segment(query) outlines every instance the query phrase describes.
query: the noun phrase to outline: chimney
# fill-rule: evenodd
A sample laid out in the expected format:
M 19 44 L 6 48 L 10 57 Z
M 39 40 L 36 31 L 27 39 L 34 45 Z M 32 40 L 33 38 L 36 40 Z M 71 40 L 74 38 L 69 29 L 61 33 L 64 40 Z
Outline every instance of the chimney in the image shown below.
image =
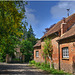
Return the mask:
M 64 33 L 64 26 L 66 23 L 65 22 L 65 18 L 63 18 L 61 25 L 61 37 Z

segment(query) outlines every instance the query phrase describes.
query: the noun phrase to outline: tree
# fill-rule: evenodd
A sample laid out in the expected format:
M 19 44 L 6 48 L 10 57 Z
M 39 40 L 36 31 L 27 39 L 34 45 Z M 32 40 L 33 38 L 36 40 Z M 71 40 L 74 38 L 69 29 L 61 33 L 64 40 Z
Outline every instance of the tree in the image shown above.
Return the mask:
M 23 25 L 23 32 L 22 39 L 26 40 L 27 38 L 27 30 L 26 26 L 28 25 L 27 22 Z
M 34 36 L 35 38 L 32 27 L 30 24 L 30 28 L 29 28 L 27 37 L 29 40 L 31 36 Z
M 35 35 L 31 25 L 30 26 L 30 27 L 28 31 L 27 38 L 28 40 L 32 42 L 33 45 L 35 45 L 37 40 L 35 37 Z
M 25 17 L 24 13 L 25 15 L 25 10 L 24 5 L 25 5 L 23 1 L 1 1 L 0 4 L 0 12 L 1 10 L 0 15 L 0 51 L 2 54 L 0 55 L 4 55 L 1 57 L 5 57 L 6 55 L 7 54 L 12 55 L 14 51 L 14 49 L 16 46 L 15 45 L 17 44 L 18 40 L 16 39 L 19 39 L 23 34 L 22 30 L 23 28 L 22 24 L 23 25 L 22 19 Z
M 3 59 L 7 58 L 6 57 L 6 54 L 8 54 L 13 57 L 14 56 L 15 48 L 16 48 L 18 43 L 20 42 L 18 38 L 14 36 L 9 36 L 7 39 L 7 41 L 3 36 L 3 40 L 2 38 L 1 43 L 3 45 L 0 45 L 1 50 L 0 51 L 2 54 Z
M 22 42 L 21 40 L 20 51 L 21 51 L 24 56 L 25 54 L 25 61 L 27 61 L 27 63 L 30 59 L 30 58 L 32 55 L 33 46 L 31 42 L 27 40 L 23 40 Z
M 47 63 L 46 57 L 47 58 L 48 57 L 49 58 L 51 62 L 50 63 L 50 67 L 53 67 L 51 66 L 52 64 L 52 55 L 53 47 L 51 41 L 51 39 L 48 39 L 48 38 L 44 40 L 45 42 L 43 52 L 44 57 L 45 55 L 45 63 Z
M 7 2 L 5 1 L 1 1 L 0 4 L 1 9 L 0 7 L 1 12 L 0 15 L 1 16 L 0 21 L 0 29 L 1 27 L 0 32 L 1 33 L 0 38 L 3 37 L 5 37 L 11 34 L 14 35 L 15 33 L 16 36 L 20 36 L 21 32 L 17 30 L 20 28 L 22 28 L 21 24 L 20 26 L 21 21 L 23 18 L 23 13 L 22 12 L 18 12 L 18 8 L 17 10 L 15 3 L 13 1 L 11 2 L 12 1 Z M 6 31 L 6 32 L 5 33 L 5 31 Z

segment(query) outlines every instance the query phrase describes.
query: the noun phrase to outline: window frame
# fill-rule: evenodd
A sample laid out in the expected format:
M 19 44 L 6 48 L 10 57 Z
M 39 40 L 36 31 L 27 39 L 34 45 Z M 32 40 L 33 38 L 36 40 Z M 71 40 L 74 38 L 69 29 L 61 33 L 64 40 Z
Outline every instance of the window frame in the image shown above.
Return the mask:
M 36 57 L 39 57 L 39 51 L 36 51 Z
M 62 58 L 65 59 L 69 59 L 69 48 L 67 47 L 63 47 L 62 50 Z

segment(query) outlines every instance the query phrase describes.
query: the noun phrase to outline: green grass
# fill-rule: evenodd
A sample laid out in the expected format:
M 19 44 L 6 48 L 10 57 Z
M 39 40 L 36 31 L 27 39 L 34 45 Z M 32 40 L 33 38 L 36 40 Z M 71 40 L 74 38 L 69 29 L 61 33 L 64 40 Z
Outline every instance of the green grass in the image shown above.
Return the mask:
M 38 63 L 33 60 L 29 62 L 31 67 L 32 66 L 34 66 L 32 65 L 36 66 L 36 67 L 48 72 L 51 74 L 54 74 L 59 75 L 57 74 L 66 75 L 71 75 L 73 74 L 67 73 L 61 70 L 57 70 L 52 67 L 51 69 L 49 63 L 47 64 L 38 62 Z

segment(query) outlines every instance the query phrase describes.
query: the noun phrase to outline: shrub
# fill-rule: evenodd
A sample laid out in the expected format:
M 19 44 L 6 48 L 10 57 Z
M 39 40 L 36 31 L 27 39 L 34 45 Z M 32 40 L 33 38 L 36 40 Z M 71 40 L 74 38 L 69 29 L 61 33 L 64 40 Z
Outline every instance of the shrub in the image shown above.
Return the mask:
M 31 61 L 29 61 L 29 64 L 31 64 Z
M 37 66 L 40 66 L 40 62 L 38 62 L 34 64 Z
M 12 61 L 19 61 L 19 58 L 13 58 Z
M 35 64 L 35 61 L 33 60 L 28 62 L 31 64 Z
M 52 68 L 50 68 L 50 63 L 45 64 L 45 63 L 36 62 L 33 60 L 28 62 L 31 64 L 30 66 L 32 66 L 33 63 L 36 67 L 37 67 L 41 69 L 50 73 L 51 74 L 56 74 L 56 75 L 60 74 L 64 75 L 62 74 L 70 75 L 72 75 L 68 73 L 64 73 L 61 69 L 60 71 L 53 68 L 53 64 L 52 63 Z
M 48 64 L 45 64 L 45 67 L 50 68 L 50 63 L 46 63 Z
M 41 66 L 45 66 L 45 63 L 41 63 Z
M 54 64 L 52 63 L 51 65 L 54 70 Z

